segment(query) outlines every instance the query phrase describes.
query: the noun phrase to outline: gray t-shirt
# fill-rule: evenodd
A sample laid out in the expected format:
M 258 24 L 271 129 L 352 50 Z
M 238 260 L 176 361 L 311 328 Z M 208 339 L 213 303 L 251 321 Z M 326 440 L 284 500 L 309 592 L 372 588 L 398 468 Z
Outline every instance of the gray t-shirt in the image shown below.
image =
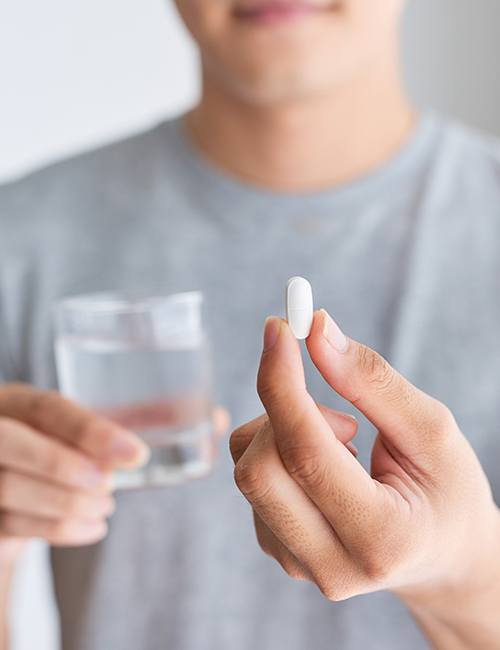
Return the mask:
M 103 290 L 137 289 L 166 292 L 200 289 L 206 293 L 215 348 L 218 400 L 230 408 L 235 426 L 261 412 L 254 385 L 265 315 L 283 312 L 283 288 L 287 277 L 300 274 L 311 279 L 318 305 L 328 308 L 348 334 L 378 349 L 406 376 L 449 405 L 476 450 L 500 500 L 500 152 L 497 142 L 426 114 L 410 142 L 390 163 L 354 184 L 319 193 L 295 195 L 258 190 L 220 173 L 193 151 L 179 120 L 165 123 L 147 133 L 50 167 L 0 189 L 0 366 L 5 380 L 22 379 L 47 388 L 56 384 L 52 347 L 51 306 L 61 296 Z M 178 488 L 121 493 L 107 540 L 95 547 L 53 550 L 52 559 L 65 650 L 355 650 L 422 649 L 426 641 L 399 600 L 384 592 L 336 604 L 326 601 L 313 585 L 293 581 L 257 547 L 248 505 L 235 488 L 227 445 L 223 442 L 218 467 L 211 477 Z M 343 406 L 309 365 L 307 382 L 316 398 L 334 406 Z M 365 422 L 357 439 L 362 461 L 368 464 L 373 432 Z

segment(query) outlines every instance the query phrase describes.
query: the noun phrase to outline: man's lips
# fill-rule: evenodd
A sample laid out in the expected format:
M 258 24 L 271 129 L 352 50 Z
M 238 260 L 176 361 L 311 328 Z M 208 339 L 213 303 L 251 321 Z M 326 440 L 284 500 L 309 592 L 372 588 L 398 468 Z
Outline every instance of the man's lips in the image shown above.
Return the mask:
M 316 2 L 309 1 L 289 0 L 268 0 L 263 2 L 258 2 L 243 4 L 234 10 L 235 17 L 239 19 L 268 24 L 287 21 L 314 14 L 327 11 L 332 9 L 332 5 Z

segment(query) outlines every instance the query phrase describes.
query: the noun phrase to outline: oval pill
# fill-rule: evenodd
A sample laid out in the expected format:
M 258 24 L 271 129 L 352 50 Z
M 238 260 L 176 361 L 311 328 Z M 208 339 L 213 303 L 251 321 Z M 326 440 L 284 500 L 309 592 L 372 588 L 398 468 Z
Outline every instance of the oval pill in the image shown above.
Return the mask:
M 286 288 L 286 318 L 291 329 L 296 338 L 300 340 L 305 339 L 309 336 L 313 319 L 313 299 L 312 288 L 309 282 L 303 277 L 296 276 L 291 278 L 287 283 Z

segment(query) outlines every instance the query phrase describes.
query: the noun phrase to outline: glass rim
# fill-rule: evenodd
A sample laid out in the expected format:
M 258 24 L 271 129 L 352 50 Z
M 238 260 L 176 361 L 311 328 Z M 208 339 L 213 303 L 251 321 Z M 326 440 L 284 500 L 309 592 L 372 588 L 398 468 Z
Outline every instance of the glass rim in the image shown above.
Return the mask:
M 145 295 L 141 293 L 113 291 L 104 291 L 102 292 L 88 293 L 71 296 L 58 300 L 54 306 L 57 313 L 71 312 L 104 313 L 114 314 L 125 313 L 135 314 L 148 312 L 154 308 L 163 307 L 168 308 L 175 304 L 190 303 L 194 305 L 200 305 L 203 301 L 203 291 L 194 291 L 182 292 L 164 295 Z

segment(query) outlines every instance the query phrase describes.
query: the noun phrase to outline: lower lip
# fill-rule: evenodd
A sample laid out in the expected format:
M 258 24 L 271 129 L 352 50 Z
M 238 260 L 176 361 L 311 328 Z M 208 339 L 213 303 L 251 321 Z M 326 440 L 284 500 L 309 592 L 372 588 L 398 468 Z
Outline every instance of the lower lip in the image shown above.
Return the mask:
M 238 13 L 236 17 L 242 21 L 266 25 L 272 25 L 290 22 L 319 13 L 319 10 L 315 8 L 301 5 L 296 6 L 288 6 L 278 7 L 280 6 L 264 7 L 259 10 Z

